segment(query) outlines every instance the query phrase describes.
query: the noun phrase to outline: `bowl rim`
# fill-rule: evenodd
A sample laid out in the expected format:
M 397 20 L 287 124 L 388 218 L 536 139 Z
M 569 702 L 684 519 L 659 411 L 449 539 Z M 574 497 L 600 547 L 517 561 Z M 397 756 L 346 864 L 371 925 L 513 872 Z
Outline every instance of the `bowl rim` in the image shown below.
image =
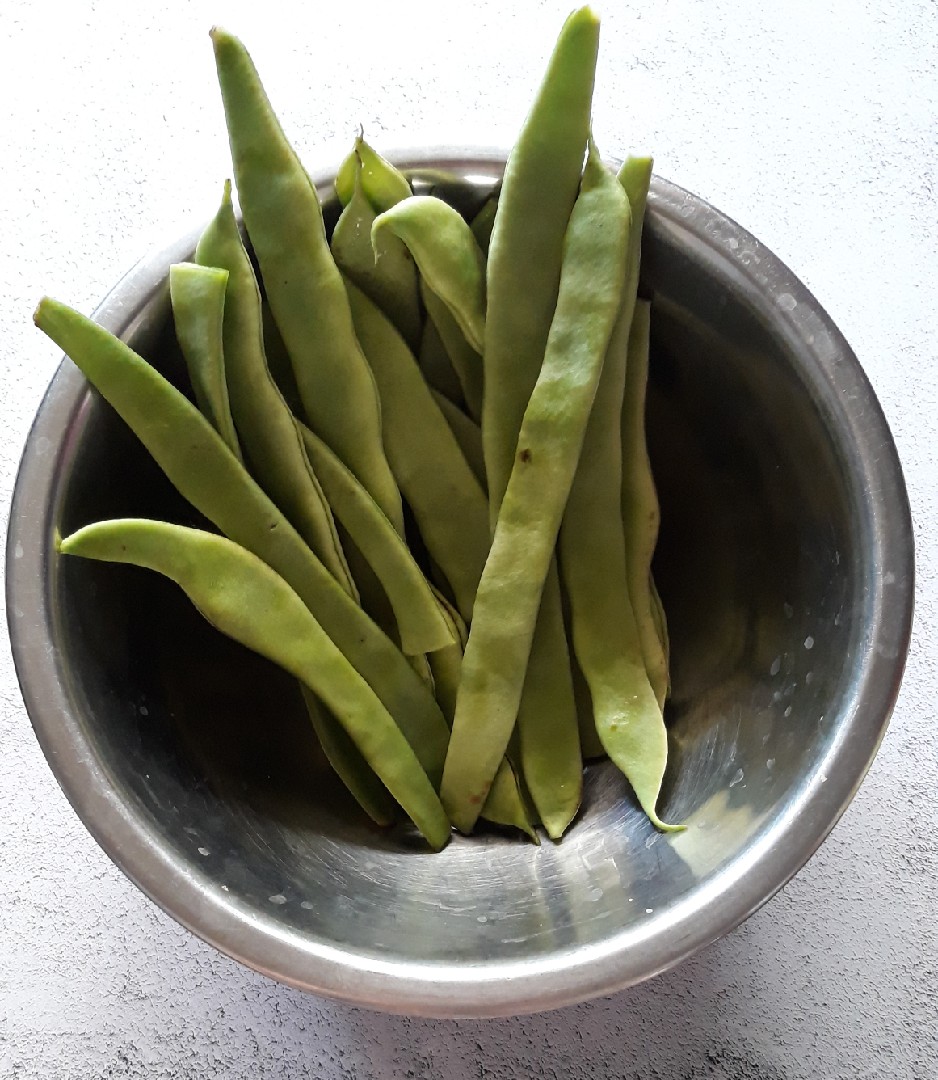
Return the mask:
M 813 854 L 846 809 L 871 765 L 894 707 L 909 646 L 914 600 L 914 543 L 910 509 L 898 455 L 887 421 L 857 358 L 818 301 L 778 258 L 735 222 L 698 197 L 654 175 L 648 213 L 691 233 L 695 242 L 720 252 L 755 307 L 773 316 L 814 359 L 814 373 L 827 405 L 836 411 L 867 495 L 874 564 L 883 570 L 870 581 L 872 620 L 847 717 L 800 795 L 752 845 L 684 898 L 636 929 L 534 960 L 499 963 L 436 965 L 377 959 L 322 944 L 255 915 L 246 905 L 208 885 L 196 867 L 159 847 L 141 810 L 117 799 L 78 719 L 70 713 L 68 696 L 49 637 L 48 584 L 45 572 L 53 539 L 50 519 L 60 442 L 89 388 L 78 370 L 64 357 L 45 394 L 26 440 L 12 498 L 6 546 L 7 617 L 14 662 L 28 715 L 52 771 L 79 817 L 110 858 L 147 896 L 181 924 L 225 954 L 286 985 L 383 1011 L 439 1017 L 488 1017 L 537 1012 L 612 993 L 672 968 L 741 923 L 785 885 Z M 96 320 L 117 334 L 126 334 L 144 303 L 163 287 L 169 263 L 191 256 L 199 229 L 142 259 L 124 276 L 93 313 Z M 401 168 L 414 172 L 439 170 L 498 177 L 508 157 L 503 150 L 443 146 L 430 149 L 404 149 L 386 155 Z M 310 174 L 320 192 L 329 190 L 337 166 Z

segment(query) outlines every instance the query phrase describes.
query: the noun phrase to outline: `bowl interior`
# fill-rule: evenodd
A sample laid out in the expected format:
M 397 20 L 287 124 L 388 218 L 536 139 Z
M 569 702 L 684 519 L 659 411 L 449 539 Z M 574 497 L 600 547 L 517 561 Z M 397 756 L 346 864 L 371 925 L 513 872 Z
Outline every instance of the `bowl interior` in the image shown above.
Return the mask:
M 282 978 L 342 994 L 318 979 L 314 956 L 336 950 L 364 968 L 403 964 L 451 973 L 454 965 L 548 967 L 570 955 L 640 944 L 669 913 L 693 905 L 715 935 L 728 927 L 704 901 L 722 873 L 742 863 L 812 785 L 823 782 L 823 764 L 853 708 L 858 667 L 870 626 L 871 520 L 833 416 L 836 405 L 781 311 L 758 304 L 733 259 L 692 232 L 657 190 L 646 230 L 642 291 L 655 298 L 648 414 L 650 449 L 663 511 L 655 573 L 669 618 L 672 646 L 671 753 L 662 816 L 688 824 L 685 833 L 660 836 L 638 810 L 624 779 L 608 763 L 588 767 L 582 812 L 563 843 L 537 846 L 493 832 L 454 842 L 435 856 L 405 836 L 372 829 L 323 763 L 293 680 L 209 628 L 174 585 L 133 568 L 49 556 L 47 589 L 52 637 L 72 714 L 120 801 L 130 805 L 171 864 L 227 910 L 309 954 Z M 199 516 L 176 494 L 122 422 L 94 392 L 77 395 L 58 455 L 47 537 L 101 518 L 137 514 L 196 524 Z M 127 340 L 182 386 L 186 376 L 169 326 L 167 292 L 157 289 L 127 331 Z M 758 865 L 767 897 L 783 880 Z M 807 839 L 805 858 L 830 826 L 828 821 Z

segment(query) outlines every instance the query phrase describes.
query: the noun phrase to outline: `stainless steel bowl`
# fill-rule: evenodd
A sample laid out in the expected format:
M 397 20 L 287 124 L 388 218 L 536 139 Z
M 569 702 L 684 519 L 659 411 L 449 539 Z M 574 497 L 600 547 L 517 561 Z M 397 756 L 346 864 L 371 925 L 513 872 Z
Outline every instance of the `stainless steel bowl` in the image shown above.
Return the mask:
M 682 835 L 659 836 L 638 811 L 621 777 L 606 764 L 589 768 L 582 813 L 563 843 L 537 846 L 495 835 L 455 839 L 444 853 L 434 856 L 369 828 L 323 769 L 291 680 L 210 630 L 174 587 L 141 571 L 57 557 L 54 536 L 101 517 L 136 514 L 195 520 L 121 422 L 66 361 L 57 372 L 39 411 L 20 466 L 8 537 L 8 611 L 16 664 L 28 711 L 50 765 L 80 817 L 118 866 L 173 917 L 227 954 L 288 984 L 383 1010 L 441 1016 L 501 1015 L 544 1009 L 611 992 L 663 971 L 730 930 L 776 892 L 809 858 L 844 810 L 865 774 L 886 728 L 906 656 L 913 596 L 913 544 L 908 504 L 896 452 L 880 408 L 852 352 L 820 306 L 791 272 L 740 227 L 692 195 L 656 177 L 644 247 L 643 289 L 655 295 L 649 437 L 664 512 L 656 574 L 670 617 L 673 646 L 672 756 L 664 793 L 665 817 L 688 823 Z M 175 378 L 182 370 L 167 322 L 167 266 L 192 252 L 191 236 L 137 266 L 104 302 L 96 317 Z M 396 156 L 424 184 L 489 186 L 502 171 L 502 156 L 456 152 Z

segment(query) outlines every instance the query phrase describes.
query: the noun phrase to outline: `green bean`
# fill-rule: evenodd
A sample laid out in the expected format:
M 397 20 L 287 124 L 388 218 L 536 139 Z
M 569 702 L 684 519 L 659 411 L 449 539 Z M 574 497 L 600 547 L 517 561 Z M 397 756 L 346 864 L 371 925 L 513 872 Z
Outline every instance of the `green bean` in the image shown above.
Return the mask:
M 622 515 L 625 525 L 626 552 L 630 593 L 646 668 L 655 696 L 662 707 L 668 690 L 668 660 L 655 625 L 650 587 L 650 566 L 657 538 L 660 516 L 656 491 L 648 457 L 644 420 L 645 390 L 647 382 L 650 328 L 650 305 L 640 300 L 636 305 L 628 343 L 628 362 L 626 372 L 626 396 L 622 414 Z
M 489 250 L 491 235 L 498 206 L 499 188 L 496 188 L 470 222 L 470 228 L 483 254 L 487 256 Z
M 560 559 L 570 602 L 574 652 L 590 689 L 595 729 L 607 753 L 630 781 L 643 808 L 656 826 L 665 827 L 654 811 L 666 762 L 667 742 L 662 716 L 647 676 L 628 584 L 625 534 L 621 524 L 622 452 L 620 425 L 627 374 L 627 338 L 635 303 L 638 261 L 634 256 L 636 234 L 641 232 L 640 204 L 622 260 L 626 283 L 583 442 L 583 446 L 559 536 Z
M 323 441 L 306 427 L 302 430 L 307 452 L 333 511 L 372 568 L 387 595 L 394 613 L 403 651 L 410 655 L 430 653 L 456 644 L 457 639 L 433 591 L 403 540 L 368 493 Z
M 342 279 L 330 253 L 318 195 L 277 121 L 251 59 L 238 39 L 215 27 L 212 37 L 241 207 L 248 232 L 263 276 L 267 297 L 290 356 L 307 421 L 359 479 L 403 536 L 401 499 L 382 449 L 380 408 L 373 378 L 356 340 Z
M 668 621 L 665 612 L 665 606 L 654 582 L 654 577 L 650 576 L 649 587 L 651 594 L 651 611 L 656 633 L 664 654 L 665 662 L 668 666 L 668 679 L 664 697 L 668 697 L 671 691 L 670 657 L 671 645 L 668 635 Z
M 650 589 L 652 604 L 652 612 L 658 637 L 666 660 L 670 664 L 670 642 L 666 615 L 662 601 L 654 580 L 653 575 L 650 579 Z M 668 691 L 670 693 L 670 677 Z
M 444 395 L 433 389 L 433 397 L 447 421 L 462 452 L 474 475 L 484 489 L 486 485 L 482 435 L 479 425 Z
M 513 464 L 521 421 L 540 370 L 557 299 L 564 235 L 578 192 L 588 134 L 599 34 L 598 17 L 588 8 L 580 8 L 569 17 L 563 27 L 538 94 L 507 163 L 491 237 L 487 268 L 487 297 L 484 360 L 485 394 L 482 423 L 491 518 L 494 522 Z
M 551 559 L 545 579 L 541 601 L 535 624 L 516 724 L 519 747 L 518 759 L 532 800 L 548 835 L 559 840 L 572 821 L 579 807 L 582 794 L 582 756 L 570 658 L 563 627 L 559 577 L 556 560 Z
M 225 376 L 225 364 L 223 342 L 223 323 L 228 275 L 227 270 L 200 267 L 185 262 L 170 267 L 170 292 L 177 340 L 184 356 L 197 405 L 219 433 L 234 454 L 241 460 L 240 448 L 231 413 Z
M 379 826 L 389 826 L 394 821 L 394 800 L 368 764 L 346 731 L 306 685 L 300 681 L 300 686 L 309 718 L 328 762 L 366 814 Z
M 539 92 L 506 165 L 488 248 L 482 428 L 491 521 L 494 526 L 515 457 L 521 423 L 542 364 L 558 294 L 564 237 L 577 196 L 588 133 L 599 33 L 598 18 L 586 7 L 573 13 L 563 27 Z M 558 770 L 571 783 L 579 772 L 579 755 L 575 747 L 577 721 L 570 675 L 563 673 L 569 659 L 561 618 L 546 612 L 537 617 L 551 622 L 539 631 L 534 648 L 548 655 L 530 662 L 539 669 L 555 672 L 564 680 L 564 695 L 551 701 L 546 687 L 533 680 L 526 681 L 519 720 L 528 733 L 521 746 L 533 755 L 542 743 L 536 734 L 539 719 L 553 738 L 564 735 L 560 751 L 553 756 Z M 526 776 L 534 798 L 544 806 L 552 797 L 553 781 L 547 783 L 542 796 L 537 787 L 544 768 L 531 762 L 532 777 Z M 551 807 L 544 811 L 558 829 L 564 818 Z
M 373 222 L 371 236 L 377 254 L 383 233 L 389 232 L 398 237 L 408 248 L 426 285 L 443 301 L 476 352 L 482 352 L 485 329 L 485 259 L 468 225 L 458 212 L 440 199 L 432 196 L 411 196 L 382 213 Z
M 437 329 L 460 385 L 467 412 L 477 424 L 481 417 L 483 390 L 483 369 L 481 356 L 469 343 L 464 333 L 446 305 L 428 285 L 425 280 L 421 278 L 421 296 L 427 311 L 428 318 Z
M 383 212 L 412 194 L 410 186 L 404 175 L 380 155 L 359 135 L 356 139 L 355 148 L 341 165 L 335 181 L 336 192 L 343 207 L 348 205 L 353 196 L 359 162 L 361 167 L 361 182 L 364 193 L 376 214 Z
M 352 196 L 343 211 L 332 234 L 331 249 L 337 265 L 344 275 L 355 283 L 389 317 L 411 349 L 418 349 L 422 333 L 422 323 L 416 266 L 405 245 L 389 232 L 382 235 L 372 247 L 371 230 L 376 216 L 363 191 L 360 159 L 356 156 L 355 184 Z
M 259 558 L 224 537 L 194 529 L 142 519 L 125 519 L 88 525 L 59 543 L 63 554 L 136 565 L 156 571 L 178 584 L 199 610 L 217 629 L 282 667 L 303 682 L 337 718 L 373 770 L 435 850 L 448 842 L 450 827 L 435 790 L 407 740 L 367 682 L 356 671 L 292 588 Z
M 462 387 L 438 330 L 432 320 L 426 319 L 424 323 L 419 352 L 417 357 L 419 366 L 424 378 L 433 391 L 441 395 L 457 407 L 461 408 L 464 404 Z
M 220 267 L 229 273 L 223 327 L 226 378 L 233 416 L 257 480 L 347 592 L 358 597 L 336 529 L 332 512 L 311 466 L 297 422 L 268 369 L 264 345 L 260 294 L 249 256 L 244 248 L 232 205 L 230 183 L 226 181 L 221 206 L 199 240 L 195 254 L 197 264 Z
M 34 318 L 38 326 L 63 349 L 132 429 L 182 496 L 227 536 L 262 559 L 294 589 L 359 673 L 364 677 L 402 729 L 435 785 L 441 773 L 449 732 L 436 702 L 397 648 L 334 579 L 283 515 L 244 469 L 196 407 L 135 352 L 103 328 L 64 305 L 47 298 L 41 302 Z
M 537 618 L 563 512 L 576 468 L 589 414 L 622 293 L 629 226 L 628 200 L 620 184 L 603 166 L 592 144 L 563 245 L 561 282 L 542 367 L 523 418 L 515 461 L 496 523 L 491 549 L 479 586 L 440 795 L 454 825 L 464 832 L 472 829 L 509 739 L 517 716 Z
M 486 499 L 421 373 L 414 358 L 391 323 L 366 296 L 349 281 L 348 290 L 356 331 L 374 372 L 381 396 L 386 450 L 400 488 L 412 510 L 429 553 L 440 568 L 453 591 L 460 614 L 468 622 L 471 618 L 475 595 L 489 545 Z

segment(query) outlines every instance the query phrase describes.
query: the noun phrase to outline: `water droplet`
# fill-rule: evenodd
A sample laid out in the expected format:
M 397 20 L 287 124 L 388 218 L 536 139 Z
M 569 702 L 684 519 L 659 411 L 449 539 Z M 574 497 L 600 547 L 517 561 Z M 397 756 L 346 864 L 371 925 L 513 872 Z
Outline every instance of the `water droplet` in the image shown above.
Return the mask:
M 653 913 L 654 909 L 652 908 L 646 908 L 645 911 L 646 914 L 650 914 Z
M 733 777 L 730 781 L 729 786 L 731 788 L 742 782 L 744 777 L 744 773 L 741 768 L 736 771 Z
M 476 921 L 481 924 L 487 923 L 488 919 L 486 915 L 482 914 L 482 915 L 477 916 Z
M 279 906 L 286 903 L 286 897 L 281 894 L 276 894 L 269 896 L 269 902 Z
M 792 706 L 790 705 L 785 708 L 783 715 L 785 718 L 790 717 L 792 712 Z
M 805 676 L 805 684 L 810 685 L 813 681 L 814 677 L 813 672 L 807 672 Z
M 224 884 L 221 887 L 222 891 L 228 892 L 230 891 L 228 886 Z
M 777 298 L 777 302 L 778 306 L 787 311 L 793 311 L 797 306 L 797 300 L 789 293 L 785 292 L 780 294 Z
M 142 704 L 139 708 L 140 715 L 145 717 L 149 715 L 149 711 L 147 707 Z
M 885 585 L 891 585 L 895 583 L 896 579 L 895 574 L 891 571 L 887 571 L 883 577 L 883 581 Z M 17 545 L 17 550 L 19 553 L 19 545 Z M 16 558 L 20 557 L 18 552 Z
M 309 900 L 304 900 L 300 902 L 300 907 L 305 910 L 313 910 L 314 906 Z
M 814 648 L 815 641 L 814 636 L 808 635 L 804 641 L 804 647 L 806 650 L 810 650 Z
M 781 659 L 778 655 L 773 661 L 770 669 L 770 673 L 773 677 L 779 673 L 781 665 Z
M 197 849 L 199 854 L 203 856 L 207 856 L 210 854 L 210 850 L 200 845 Z
M 775 763 L 775 758 L 769 758 L 766 762 L 766 768 L 770 771 L 774 769 Z
M 24 553 L 22 545 L 20 543 L 16 543 L 14 550 L 14 559 L 21 559 Z

